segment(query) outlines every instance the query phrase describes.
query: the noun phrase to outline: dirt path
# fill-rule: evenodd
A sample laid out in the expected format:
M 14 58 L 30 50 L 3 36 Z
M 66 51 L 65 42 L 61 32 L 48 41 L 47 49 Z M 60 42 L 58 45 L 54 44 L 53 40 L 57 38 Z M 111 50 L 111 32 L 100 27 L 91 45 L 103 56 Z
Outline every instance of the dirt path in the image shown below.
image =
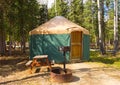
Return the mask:
M 7 76 L 0 76 L 0 85 L 120 85 L 120 70 L 119 70 L 112 68 L 108 68 L 103 65 L 94 63 L 78 63 L 74 64 L 67 64 L 67 66 L 65 66 L 73 71 L 73 80 L 71 82 L 67 83 L 63 83 L 51 82 L 49 75 L 48 71 L 47 73 L 46 71 L 32 74 L 29 74 L 29 70 L 27 69 L 22 71 L 16 72 L 14 72 Z M 54 65 L 57 66 L 61 66 L 62 68 L 62 65 Z M 42 69 L 44 69 L 43 67 Z

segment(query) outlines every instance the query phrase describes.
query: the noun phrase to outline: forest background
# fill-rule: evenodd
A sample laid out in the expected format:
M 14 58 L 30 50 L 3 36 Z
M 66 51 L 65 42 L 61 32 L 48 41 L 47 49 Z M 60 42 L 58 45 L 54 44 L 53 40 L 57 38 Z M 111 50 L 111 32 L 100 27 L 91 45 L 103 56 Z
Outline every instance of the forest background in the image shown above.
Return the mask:
M 39 1 L 35 0 L 0 0 L 0 54 L 1 56 L 6 55 L 12 55 L 19 47 L 20 53 L 25 54 L 27 50 L 28 47 L 29 49 L 29 32 L 33 29 L 46 22 L 52 18 L 56 16 L 63 16 L 75 23 L 85 28 L 90 31 L 90 48 L 92 48 L 99 49 L 102 55 L 106 54 L 107 49 L 108 50 L 112 50 L 112 51 L 114 55 L 119 51 L 120 29 L 120 0 L 54 0 L 50 7 L 48 7 L 48 1 L 42 0 Z

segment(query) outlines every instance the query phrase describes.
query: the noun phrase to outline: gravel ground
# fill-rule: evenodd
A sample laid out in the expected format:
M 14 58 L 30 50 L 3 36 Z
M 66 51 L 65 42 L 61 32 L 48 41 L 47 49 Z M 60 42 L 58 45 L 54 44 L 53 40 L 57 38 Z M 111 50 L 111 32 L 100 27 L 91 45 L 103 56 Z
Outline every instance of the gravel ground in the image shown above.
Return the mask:
M 13 72 L 7 75 L 2 75 L 1 73 L 0 78 L 0 85 L 120 85 L 120 70 L 113 68 L 109 68 L 103 65 L 96 63 L 74 63 L 72 64 L 67 64 L 66 67 L 72 70 L 72 76 L 73 74 L 72 80 L 71 82 L 63 83 L 53 82 L 51 81 L 49 72 L 47 72 L 45 67 L 42 67 L 40 72 L 31 74 L 29 73 L 29 69 L 27 69 L 20 71 L 15 71 L 17 70 L 11 71 Z M 11 70 L 10 66 L 5 65 L 4 64 L 4 68 L 6 68 Z M 1 72 L 3 71 L 5 72 L 2 73 L 7 74 L 5 71 L 8 72 L 4 69 L 4 70 L 2 69 L 3 67 L 1 69 L 0 67 Z M 57 64 L 53 66 L 57 67 L 56 66 L 62 67 L 64 65 L 59 65 Z

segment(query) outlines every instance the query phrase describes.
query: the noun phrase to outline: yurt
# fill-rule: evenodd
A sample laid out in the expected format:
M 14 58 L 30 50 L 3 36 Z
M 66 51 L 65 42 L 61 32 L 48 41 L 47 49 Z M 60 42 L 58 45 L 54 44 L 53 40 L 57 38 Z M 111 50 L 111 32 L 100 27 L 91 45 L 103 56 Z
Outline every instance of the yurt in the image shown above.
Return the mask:
M 66 53 L 66 61 L 79 60 L 88 60 L 89 58 L 89 44 L 90 40 L 89 31 L 82 27 L 76 24 L 61 16 L 57 16 L 51 19 L 47 22 L 30 31 L 29 33 L 30 37 L 30 59 L 33 59 L 34 56 L 39 55 L 48 55 L 49 60 L 53 60 L 57 63 L 61 63 L 64 62 L 64 57 L 62 52 L 58 50 L 59 47 L 64 46 L 69 46 L 71 50 Z

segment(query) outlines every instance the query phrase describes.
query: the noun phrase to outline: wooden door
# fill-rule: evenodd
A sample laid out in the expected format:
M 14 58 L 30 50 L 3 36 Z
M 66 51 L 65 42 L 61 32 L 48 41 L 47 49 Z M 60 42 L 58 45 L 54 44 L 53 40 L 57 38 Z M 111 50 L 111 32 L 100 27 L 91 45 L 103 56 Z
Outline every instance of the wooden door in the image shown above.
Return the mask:
M 71 33 L 71 59 L 81 59 L 82 55 L 82 32 L 80 31 L 75 31 Z

